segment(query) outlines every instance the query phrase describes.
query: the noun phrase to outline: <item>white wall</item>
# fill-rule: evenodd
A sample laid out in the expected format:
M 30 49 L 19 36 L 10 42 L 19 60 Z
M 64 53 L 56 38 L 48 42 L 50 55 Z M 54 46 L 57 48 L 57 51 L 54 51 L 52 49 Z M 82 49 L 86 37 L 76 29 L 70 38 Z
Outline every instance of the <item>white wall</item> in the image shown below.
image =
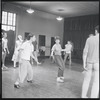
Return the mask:
M 12 5 L 13 4 L 5 4 L 2 9 L 3 10 L 12 12 L 17 13 L 17 17 L 16 28 L 16 35 L 18 35 L 19 34 L 23 36 L 24 39 L 24 33 L 26 32 L 30 32 L 36 35 L 36 36 L 38 40 L 38 36 L 41 35 L 45 35 L 46 37 L 46 46 L 49 47 L 51 46 L 51 37 L 53 37 L 59 35 L 61 38 L 61 43 L 62 45 L 63 35 L 63 21 L 59 22 L 55 19 L 55 17 L 50 19 L 50 15 L 52 17 L 53 15 L 47 13 L 42 12 L 47 15 L 48 14 L 49 18 L 45 17 L 47 18 L 41 16 L 42 14 L 38 12 L 35 12 L 31 15 L 27 13 L 26 12 L 22 7 L 21 9 L 17 7 Z

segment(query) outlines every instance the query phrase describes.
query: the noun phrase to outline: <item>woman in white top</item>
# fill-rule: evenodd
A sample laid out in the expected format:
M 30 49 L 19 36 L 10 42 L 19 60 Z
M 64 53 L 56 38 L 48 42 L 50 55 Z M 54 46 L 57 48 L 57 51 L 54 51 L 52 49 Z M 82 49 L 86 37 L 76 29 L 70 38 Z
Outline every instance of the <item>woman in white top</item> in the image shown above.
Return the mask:
M 18 56 L 19 52 L 19 49 L 22 44 L 23 40 L 22 41 L 22 36 L 20 35 L 18 35 L 18 40 L 16 41 L 14 54 L 13 55 L 12 60 L 14 63 L 14 67 L 16 67 L 16 63 L 20 61 L 18 61 L 19 59 L 19 54 Z
M 69 58 L 69 65 L 71 65 L 71 57 L 72 45 L 70 41 L 69 40 L 65 46 L 65 52 L 64 61 L 66 64 L 66 60 L 68 56 Z
M 61 52 L 63 51 L 60 43 L 60 38 L 58 36 L 55 38 L 55 42 L 57 43 L 54 44 L 52 48 L 51 56 L 52 58 L 54 54 L 55 62 L 57 63 L 58 67 L 58 73 L 57 78 L 57 82 L 64 82 L 64 77 L 63 77 L 65 65 L 63 60 L 61 56 Z
M 7 69 L 7 67 L 5 65 L 5 59 L 7 54 L 9 54 L 8 46 L 7 33 L 2 33 L 2 71 L 3 69 Z

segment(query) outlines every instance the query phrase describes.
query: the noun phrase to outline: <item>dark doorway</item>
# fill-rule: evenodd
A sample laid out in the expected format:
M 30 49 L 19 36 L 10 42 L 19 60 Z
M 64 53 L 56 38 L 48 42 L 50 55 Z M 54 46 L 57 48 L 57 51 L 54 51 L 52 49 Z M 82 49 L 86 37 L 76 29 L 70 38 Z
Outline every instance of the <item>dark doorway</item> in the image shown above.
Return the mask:
M 45 35 L 39 35 L 39 46 L 45 46 Z
M 45 56 L 45 51 L 43 50 L 43 46 L 45 49 L 45 35 L 39 35 L 39 49 L 40 56 L 39 59 L 40 57 L 39 61 L 41 62 L 44 62 Z
M 9 55 L 8 53 L 5 60 L 8 62 L 11 62 L 14 51 L 15 45 L 15 31 L 10 30 L 8 31 L 3 31 L 7 33 L 8 44 L 8 48 L 10 53 Z

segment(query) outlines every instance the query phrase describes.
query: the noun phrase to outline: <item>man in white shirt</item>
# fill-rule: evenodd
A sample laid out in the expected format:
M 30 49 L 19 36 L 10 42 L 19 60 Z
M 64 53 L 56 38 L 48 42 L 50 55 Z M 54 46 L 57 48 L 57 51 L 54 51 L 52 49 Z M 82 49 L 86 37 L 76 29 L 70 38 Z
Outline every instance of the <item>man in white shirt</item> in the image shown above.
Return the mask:
M 95 29 L 95 36 L 89 37 L 86 41 L 86 42 L 83 52 L 83 66 L 85 71 L 84 75 L 84 79 L 82 87 L 82 98 L 87 98 L 87 93 L 89 88 L 90 80 L 91 80 L 92 74 L 93 72 L 93 82 L 91 92 L 90 98 L 98 98 L 99 92 L 99 26 L 96 26 Z
M 33 54 L 34 48 L 32 44 L 32 42 L 36 40 L 36 39 L 35 35 L 31 34 L 29 34 L 26 41 L 22 44 L 19 50 L 20 50 L 19 53 L 20 57 L 18 58 L 20 58 L 19 63 L 19 77 L 15 83 L 14 86 L 15 88 L 19 88 L 20 87 L 20 83 L 23 83 L 27 75 L 27 82 L 28 82 L 32 83 L 33 75 L 33 71 L 32 67 L 30 63 L 30 57 L 31 57 L 36 60 Z

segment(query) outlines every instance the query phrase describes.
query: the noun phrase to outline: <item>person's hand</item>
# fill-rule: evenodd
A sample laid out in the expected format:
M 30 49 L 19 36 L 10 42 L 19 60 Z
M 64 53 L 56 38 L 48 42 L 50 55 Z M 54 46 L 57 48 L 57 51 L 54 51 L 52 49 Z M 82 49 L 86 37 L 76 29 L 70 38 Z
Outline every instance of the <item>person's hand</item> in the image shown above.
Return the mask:
M 84 70 L 87 70 L 86 65 L 85 63 L 83 66 Z

